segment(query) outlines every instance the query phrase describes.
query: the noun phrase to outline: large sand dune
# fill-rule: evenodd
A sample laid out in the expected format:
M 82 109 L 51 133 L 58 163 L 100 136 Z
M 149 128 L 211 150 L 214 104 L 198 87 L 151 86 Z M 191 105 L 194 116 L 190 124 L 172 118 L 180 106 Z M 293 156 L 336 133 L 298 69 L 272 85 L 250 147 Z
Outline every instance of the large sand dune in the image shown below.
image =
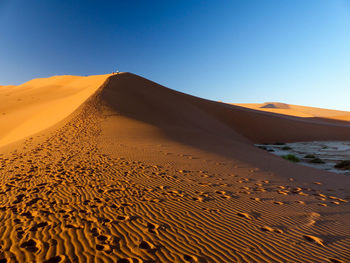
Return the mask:
M 350 262 L 350 209 L 348 201 L 350 197 L 350 178 L 292 164 L 255 147 L 252 142 L 265 142 L 334 139 L 350 139 L 350 128 L 343 122 L 330 123 L 321 119 L 290 116 L 205 100 L 171 90 L 133 74 L 124 73 L 110 76 L 74 77 L 57 77 L 32 81 L 17 87 L 0 87 L 0 113 L 5 113 L 1 118 L 0 174 L 1 178 L 0 205 L 0 257 L 10 262 L 137 262 Z

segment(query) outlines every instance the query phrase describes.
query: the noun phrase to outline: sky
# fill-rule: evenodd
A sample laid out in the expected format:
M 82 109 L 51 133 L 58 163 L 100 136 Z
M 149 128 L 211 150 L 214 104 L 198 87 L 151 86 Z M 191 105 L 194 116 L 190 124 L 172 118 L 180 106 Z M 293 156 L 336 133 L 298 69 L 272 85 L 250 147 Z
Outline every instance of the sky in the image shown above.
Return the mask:
M 93 75 L 109 73 L 116 70 L 135 73 L 170 88 L 207 99 L 235 103 L 283 102 L 293 104 L 345 110 L 350 111 L 350 0 L 220 0 L 214 1 L 184 0 L 135 1 L 69 0 L 0 0 L 0 85 L 18 85 L 31 79 L 59 75 Z

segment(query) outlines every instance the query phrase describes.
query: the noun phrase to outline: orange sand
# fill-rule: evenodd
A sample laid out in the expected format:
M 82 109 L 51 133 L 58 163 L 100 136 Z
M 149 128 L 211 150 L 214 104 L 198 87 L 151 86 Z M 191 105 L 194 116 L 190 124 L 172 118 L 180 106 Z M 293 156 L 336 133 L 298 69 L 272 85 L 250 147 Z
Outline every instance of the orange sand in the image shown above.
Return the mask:
M 100 76 L 81 77 L 73 76 L 58 76 L 45 79 L 35 79 L 18 86 L 8 86 L 0 87 L 0 123 L 5 124 L 1 127 L 0 134 L 0 146 L 13 142 L 40 131 L 53 125 L 62 120 L 70 114 L 86 100 L 104 82 L 109 75 L 104 75 Z
M 328 115 L 329 111 L 297 106 L 281 109 L 292 113 L 287 116 L 282 112 L 272 113 L 257 106 L 253 109 L 205 100 L 171 90 L 129 72 L 116 75 L 83 77 L 65 76 L 31 81 L 17 87 L 0 87 L 0 121 L 1 125 L 0 170 L 0 258 L 12 262 L 239 262 L 350 262 L 350 188 L 350 178 L 290 163 L 253 146 L 253 142 L 265 142 L 330 139 L 350 140 L 350 129 L 345 122 L 329 122 L 323 118 L 345 116 L 349 113 Z

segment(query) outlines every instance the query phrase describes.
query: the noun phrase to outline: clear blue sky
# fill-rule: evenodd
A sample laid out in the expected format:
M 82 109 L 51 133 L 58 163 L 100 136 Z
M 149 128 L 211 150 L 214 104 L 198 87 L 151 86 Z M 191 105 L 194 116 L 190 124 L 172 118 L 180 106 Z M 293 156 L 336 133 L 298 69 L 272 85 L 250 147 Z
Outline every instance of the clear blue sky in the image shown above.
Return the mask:
M 0 85 L 19 84 L 34 78 L 65 74 L 84 75 L 109 73 L 115 69 L 138 74 L 173 89 L 209 99 L 238 103 L 251 102 L 280 101 L 295 104 L 350 110 L 350 0 L 273 0 L 207 1 L 187 0 L 131 1 L 11 0 L 0 0 Z

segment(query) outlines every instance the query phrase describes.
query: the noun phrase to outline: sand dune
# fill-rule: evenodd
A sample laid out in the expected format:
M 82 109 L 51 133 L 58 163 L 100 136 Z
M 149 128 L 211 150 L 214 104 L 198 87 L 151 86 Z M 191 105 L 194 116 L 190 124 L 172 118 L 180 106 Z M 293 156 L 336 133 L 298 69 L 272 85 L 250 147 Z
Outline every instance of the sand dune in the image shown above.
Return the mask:
M 335 119 L 349 121 L 350 112 L 344 111 L 326 109 L 320 108 L 295 105 L 283 103 L 273 102 L 267 102 L 260 104 L 251 104 L 247 103 L 241 104 L 233 104 L 235 105 L 244 107 L 252 109 L 258 110 L 275 113 L 286 115 L 296 116 L 297 117 L 316 118 Z
M 204 100 L 172 90 L 130 73 L 109 76 L 81 77 L 58 77 L 29 82 L 27 87 L 21 86 L 11 89 L 11 97 L 27 101 L 23 105 L 13 102 L 0 106 L 1 111 L 20 120 L 31 119 L 26 129 L 14 122 L 8 130 L 3 123 L 11 119 L 1 119 L 5 146 L 0 149 L 0 219 L 0 258 L 12 262 L 264 262 L 350 262 L 350 205 L 349 178 L 293 164 L 254 147 L 252 142 L 265 141 L 289 141 L 327 138 L 332 139 L 349 139 L 350 128 L 339 123 L 326 123 L 321 120 L 289 116 Z M 21 115 L 20 111 L 32 110 L 38 103 L 40 118 Z M 6 103 L 5 92 L 0 86 L 0 100 Z M 50 122 L 42 123 L 43 118 L 51 118 Z M 55 85 L 55 95 L 50 93 Z
M 62 120 L 70 114 L 88 98 L 106 79 L 110 75 L 103 75 L 101 76 L 80 77 L 74 76 L 58 76 L 45 79 L 36 79 L 18 86 L 4 86 L 0 87 L 0 123 L 7 123 L 1 127 L 0 134 L 0 146 L 13 142 L 30 135 L 38 132 L 53 125 Z

